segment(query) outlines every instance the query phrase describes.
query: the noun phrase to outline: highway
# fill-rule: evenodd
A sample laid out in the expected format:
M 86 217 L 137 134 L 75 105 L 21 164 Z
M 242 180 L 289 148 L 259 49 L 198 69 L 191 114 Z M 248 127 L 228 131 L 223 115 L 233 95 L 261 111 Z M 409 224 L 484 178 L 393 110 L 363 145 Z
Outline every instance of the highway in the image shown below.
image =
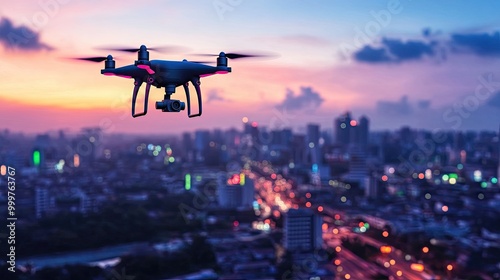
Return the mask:
M 335 226 L 330 224 L 327 229 L 324 229 L 323 235 L 324 243 L 337 251 L 337 257 L 332 264 L 327 265 L 327 269 L 337 275 L 337 279 L 375 279 L 371 277 L 378 275 L 384 275 L 389 276 L 389 279 L 407 279 L 411 280 L 426 279 L 433 279 L 428 271 L 422 272 L 412 270 L 411 265 L 415 260 L 406 256 L 406 254 L 400 250 L 393 248 L 391 252 L 387 254 L 380 254 L 376 261 L 368 261 L 361 258 L 342 246 L 341 238 L 348 238 L 352 240 L 356 238 L 362 242 L 378 248 L 386 244 L 360 233 L 354 233 L 349 228 Z M 281 175 L 276 172 L 270 165 L 254 161 L 250 163 L 251 169 L 245 171 L 248 176 L 254 180 L 257 194 L 257 201 L 259 205 L 261 218 L 267 222 L 269 217 L 273 215 L 277 217 L 285 213 L 291 208 L 308 207 L 317 211 L 318 207 L 321 206 L 324 214 L 335 220 L 335 213 L 339 212 L 327 206 L 314 203 L 314 199 L 308 199 L 305 205 L 298 205 L 293 203 L 291 199 L 301 194 L 295 192 L 290 182 Z

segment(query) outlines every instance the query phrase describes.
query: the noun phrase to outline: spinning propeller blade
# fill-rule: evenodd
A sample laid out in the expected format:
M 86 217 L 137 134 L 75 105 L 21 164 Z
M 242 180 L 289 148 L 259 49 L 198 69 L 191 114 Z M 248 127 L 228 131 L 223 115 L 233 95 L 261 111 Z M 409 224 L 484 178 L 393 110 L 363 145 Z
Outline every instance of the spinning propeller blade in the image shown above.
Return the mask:
M 165 53 L 181 52 L 185 50 L 185 48 L 180 46 L 176 46 L 172 45 L 173 46 L 168 46 L 148 47 L 147 48 L 148 51 L 155 51 Z M 114 47 L 110 46 L 112 47 L 101 47 L 96 49 L 103 50 L 119 51 L 124 52 L 130 52 L 132 53 L 137 52 L 140 50 L 140 46 L 139 48 L 119 47 Z
M 225 53 L 225 56 L 230 59 L 250 58 L 273 57 L 277 55 L 271 54 L 260 54 L 252 53 L 254 54 L 242 53 Z M 219 56 L 219 54 L 199 54 L 197 55 L 206 56 Z
M 71 59 L 87 61 L 94 62 L 102 62 L 106 60 L 108 58 L 106 57 L 81 57 L 79 58 L 71 58 Z

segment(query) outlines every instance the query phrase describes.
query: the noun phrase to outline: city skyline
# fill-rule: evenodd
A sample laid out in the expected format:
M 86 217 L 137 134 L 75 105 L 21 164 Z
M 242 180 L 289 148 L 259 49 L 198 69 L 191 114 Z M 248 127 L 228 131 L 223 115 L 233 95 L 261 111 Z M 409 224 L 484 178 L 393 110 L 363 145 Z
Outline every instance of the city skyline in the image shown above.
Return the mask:
M 92 3 L 54 0 L 45 2 L 31 1 L 6 5 L 0 10 L 0 55 L 5 66 L 0 71 L 3 77 L 0 87 L 1 117 L 8 120 L 2 127 L 15 131 L 34 133 L 69 128 L 77 131 L 82 127 L 100 127 L 109 132 L 126 133 L 177 133 L 204 128 L 222 128 L 239 127 L 244 116 L 266 127 L 304 127 L 309 123 L 316 123 L 323 127 L 332 127 L 334 118 L 349 110 L 356 116 L 366 115 L 370 119 L 373 130 L 396 129 L 406 126 L 422 129 L 486 130 L 497 131 L 500 120 L 500 34 L 500 25 L 495 12 L 500 4 L 493 1 L 478 3 L 456 2 L 440 2 L 386 1 L 347 3 L 341 2 L 321 2 L 313 4 L 252 1 L 157 2 L 148 0 L 141 7 L 122 2 Z M 99 48 L 112 45 L 137 47 L 141 44 L 150 46 L 177 45 L 182 47 L 171 53 L 150 52 L 151 59 L 179 60 L 183 59 L 202 60 L 196 53 L 217 53 L 221 51 L 253 51 L 276 54 L 273 59 L 230 61 L 233 73 L 201 79 L 205 112 L 200 119 L 188 119 L 185 112 L 168 114 L 152 110 L 146 117 L 133 119 L 130 114 L 132 81 L 101 76 L 99 72 L 103 65 L 72 61 L 65 58 L 109 54 Z M 117 66 L 129 64 L 136 59 L 135 55 L 112 52 L 117 57 Z M 152 89 L 150 106 L 163 95 L 159 89 Z M 175 97 L 184 100 L 182 89 L 177 89 Z M 114 6 L 111 13 L 107 6 Z

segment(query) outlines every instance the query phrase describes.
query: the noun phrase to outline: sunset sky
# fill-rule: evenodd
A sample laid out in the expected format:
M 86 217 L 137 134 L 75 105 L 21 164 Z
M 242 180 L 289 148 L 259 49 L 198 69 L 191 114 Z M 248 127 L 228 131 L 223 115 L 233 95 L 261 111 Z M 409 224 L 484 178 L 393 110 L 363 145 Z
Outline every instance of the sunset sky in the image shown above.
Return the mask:
M 77 131 L 82 127 L 101 127 L 108 132 L 147 133 L 173 133 L 201 129 L 240 127 L 243 116 L 270 128 L 291 127 L 299 130 L 308 123 L 318 123 L 325 129 L 333 129 L 333 119 L 349 110 L 355 118 L 365 115 L 369 117 L 372 130 L 397 129 L 404 125 L 425 129 L 498 130 L 500 123 L 500 2 L 387 0 L 381 1 L 294 1 L 234 0 L 174 1 L 154 0 L 132 1 L 102 0 L 51 0 L 11 1 L 1 0 L 0 11 L 0 109 L 1 129 L 33 133 L 62 129 Z M 99 48 L 110 46 L 138 47 L 142 44 L 153 46 L 174 45 L 184 47 L 173 53 L 150 52 L 150 59 L 181 60 L 206 60 L 197 53 L 242 52 L 261 52 L 278 54 L 272 59 L 261 59 L 228 61 L 234 72 L 227 75 L 216 75 L 202 79 L 204 110 L 202 117 L 189 119 L 185 111 L 178 113 L 163 113 L 154 109 L 154 102 L 163 98 L 163 90 L 153 88 L 150 97 L 150 111 L 145 117 L 131 118 L 130 107 L 133 80 L 100 75 L 104 63 L 92 63 L 67 59 L 71 57 L 114 55 L 118 66 L 133 64 L 136 54 L 105 51 Z M 185 100 L 183 89 L 178 87 L 173 98 Z

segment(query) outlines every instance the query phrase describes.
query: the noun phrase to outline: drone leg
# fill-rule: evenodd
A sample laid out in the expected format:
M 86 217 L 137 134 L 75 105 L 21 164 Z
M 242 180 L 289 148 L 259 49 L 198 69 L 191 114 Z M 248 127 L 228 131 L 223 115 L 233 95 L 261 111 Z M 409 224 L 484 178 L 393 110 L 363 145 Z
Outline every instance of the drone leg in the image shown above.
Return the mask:
M 132 100 L 132 115 L 134 118 L 137 117 L 142 116 L 147 114 L 148 102 L 149 94 L 151 85 L 153 81 L 151 77 L 149 77 L 147 81 L 145 92 L 144 107 L 144 111 L 141 113 L 135 113 L 135 109 L 136 101 L 139 89 L 142 84 L 142 81 L 138 79 L 135 79 L 134 84 L 134 88 Z
M 190 93 L 188 85 L 190 84 L 186 83 L 184 84 L 183 85 L 183 86 L 186 96 L 188 111 L 188 116 L 192 115 L 191 114 L 190 103 Z
M 195 88 L 197 95 L 198 103 L 199 107 L 198 114 L 194 114 L 192 115 L 190 114 L 189 97 L 189 90 L 187 89 L 187 85 L 184 85 L 188 102 L 188 116 L 189 118 L 201 116 L 202 112 L 202 100 L 200 84 L 201 84 L 200 79 L 200 77 L 195 77 L 191 79 L 191 82 Z
M 132 99 L 132 115 L 134 118 L 142 115 L 140 114 L 135 114 L 135 109 L 136 101 L 138 93 L 139 90 L 141 85 L 142 85 L 142 81 L 138 79 L 135 79 L 134 82 L 134 87 Z

